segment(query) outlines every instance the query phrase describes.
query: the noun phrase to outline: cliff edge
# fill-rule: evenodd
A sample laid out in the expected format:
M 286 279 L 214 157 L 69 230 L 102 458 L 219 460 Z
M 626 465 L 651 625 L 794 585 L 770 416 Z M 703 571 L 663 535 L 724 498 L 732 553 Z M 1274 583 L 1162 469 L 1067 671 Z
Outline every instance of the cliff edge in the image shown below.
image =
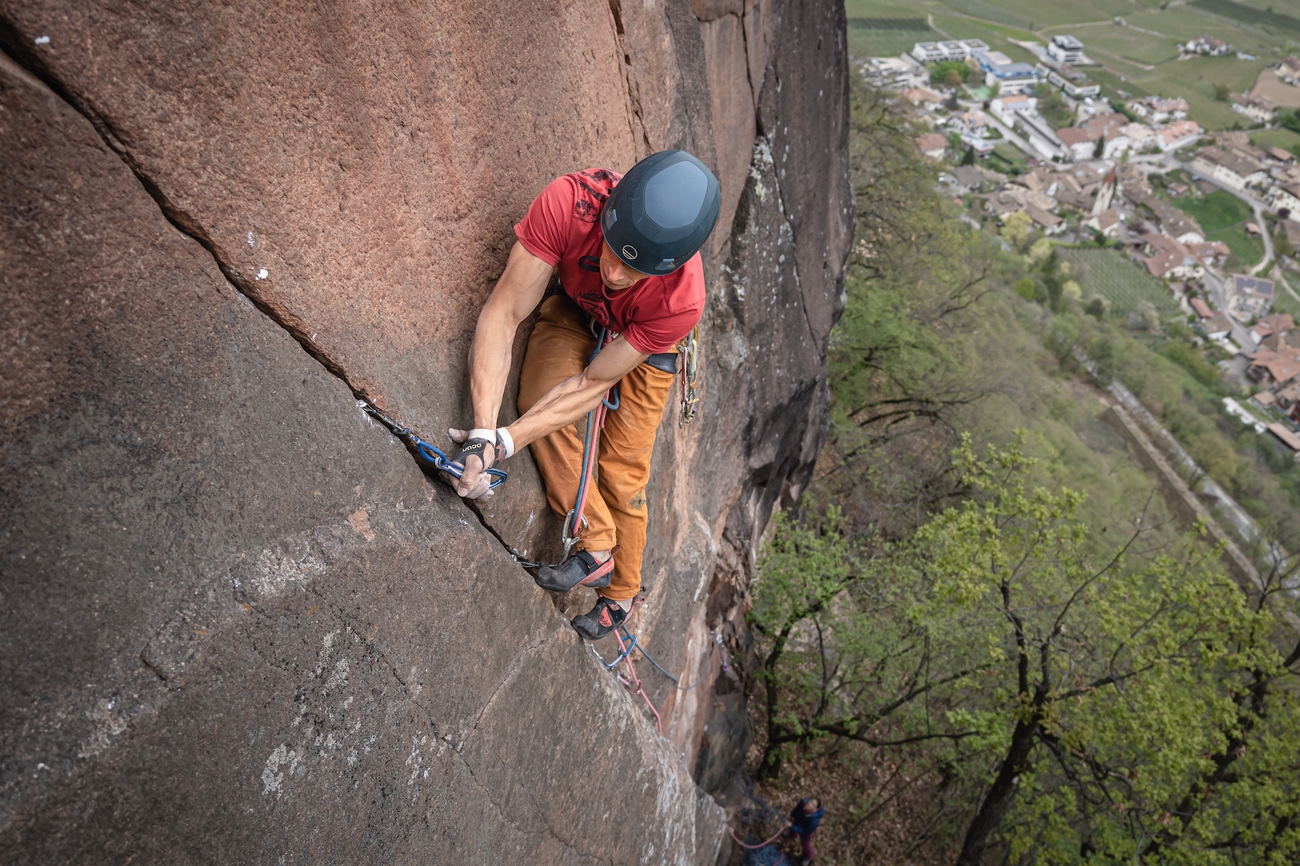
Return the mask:
M 826 338 L 839 310 L 853 213 L 847 171 L 847 75 L 842 4 L 742 0 L 381 5 L 134 3 L 0 0 L 0 199 L 7 238 L 2 245 L 0 592 L 0 858 L 7 862 L 415 862 L 714 863 L 722 846 L 724 813 L 691 777 L 735 759 L 701 748 L 704 719 L 727 706 L 714 641 L 744 603 L 738 584 L 774 504 L 801 488 L 824 432 Z M 636 664 L 664 718 L 664 736 L 505 549 L 553 557 L 559 534 L 528 456 L 510 460 L 511 480 L 478 512 L 422 473 L 403 446 L 357 408 L 361 396 L 430 438 L 467 415 L 465 356 L 478 310 L 505 263 L 515 221 L 551 177 L 593 164 L 622 169 L 664 147 L 688 148 L 717 171 L 725 210 L 705 259 L 710 301 L 702 326 L 701 418 L 680 428 L 674 399 L 659 432 L 639 633 L 665 667 L 703 686 L 683 694 L 641 660 Z

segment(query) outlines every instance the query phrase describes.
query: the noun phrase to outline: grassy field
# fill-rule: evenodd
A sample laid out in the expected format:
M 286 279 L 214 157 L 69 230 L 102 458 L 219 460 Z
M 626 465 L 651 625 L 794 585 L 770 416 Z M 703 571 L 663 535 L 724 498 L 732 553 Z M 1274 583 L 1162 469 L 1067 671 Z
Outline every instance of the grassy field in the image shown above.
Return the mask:
M 1244 222 L 1253 217 L 1253 211 L 1244 202 L 1224 190 L 1217 190 L 1202 197 L 1188 195 L 1180 198 L 1169 199 L 1170 203 L 1192 216 L 1206 232 L 1212 233 Z
M 911 50 L 917 42 L 931 41 L 944 38 L 927 24 L 924 12 L 913 6 L 858 0 L 847 0 L 846 7 L 848 22 L 848 49 L 850 56 L 857 58 L 876 56 L 895 56 Z
M 1280 313 L 1290 313 L 1296 321 L 1300 321 L 1300 302 L 1289 293 L 1284 286 L 1279 284 L 1275 288 L 1275 295 L 1271 310 Z M 1286 282 L 1300 293 L 1300 279 L 1294 275 L 1286 275 Z
M 1194 217 L 1205 232 L 1207 240 L 1224 242 L 1235 255 L 1246 265 L 1252 265 L 1260 261 L 1264 254 L 1264 246 L 1259 238 L 1249 236 L 1245 230 L 1245 223 L 1254 219 L 1253 211 L 1241 200 L 1221 189 L 1203 196 L 1190 196 L 1166 199 L 1172 204 Z
M 1249 236 L 1241 226 L 1234 226 L 1212 232 L 1207 232 L 1207 241 L 1223 241 L 1233 254 L 1237 256 L 1245 265 L 1250 266 L 1258 263 L 1264 254 L 1264 247 L 1262 241 L 1256 237 Z
M 1296 153 L 1300 147 L 1300 134 L 1285 128 L 1264 131 L 1250 136 L 1250 141 L 1258 147 L 1276 147 Z
M 1110 301 L 1112 315 L 1125 316 L 1142 301 L 1151 301 L 1162 319 L 1180 315 L 1181 311 L 1168 288 L 1147 273 L 1145 269 L 1112 250 L 1062 249 L 1062 255 L 1074 268 L 1085 272 L 1084 281 L 1088 288 Z

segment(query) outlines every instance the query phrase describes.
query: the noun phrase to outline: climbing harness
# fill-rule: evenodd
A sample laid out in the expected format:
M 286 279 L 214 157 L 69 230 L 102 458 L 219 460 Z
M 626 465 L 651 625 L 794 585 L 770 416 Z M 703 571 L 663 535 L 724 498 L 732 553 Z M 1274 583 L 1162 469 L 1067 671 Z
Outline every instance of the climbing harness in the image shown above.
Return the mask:
M 679 421 L 679 429 L 692 422 L 697 414 L 696 405 L 698 401 L 697 390 L 698 346 L 698 325 L 696 325 L 688 336 L 678 346 L 681 357 L 680 371 L 681 391 L 681 417 Z
M 365 400 L 358 400 L 358 405 L 365 413 L 381 423 L 396 437 L 407 443 L 426 463 L 459 479 L 464 471 L 464 466 L 452 460 L 442 451 L 421 438 L 409 428 L 400 425 L 383 414 L 377 407 Z M 493 478 L 488 489 L 495 489 L 509 477 L 505 471 L 491 467 L 484 471 Z

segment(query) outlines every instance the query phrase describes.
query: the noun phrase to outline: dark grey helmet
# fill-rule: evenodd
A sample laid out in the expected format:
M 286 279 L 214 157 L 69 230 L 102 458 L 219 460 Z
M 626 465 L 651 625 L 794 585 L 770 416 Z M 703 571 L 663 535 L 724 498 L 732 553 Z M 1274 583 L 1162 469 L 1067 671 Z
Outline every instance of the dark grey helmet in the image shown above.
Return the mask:
M 712 172 L 694 156 L 683 151 L 665 150 L 654 154 L 633 165 L 614 189 L 602 213 L 602 234 L 611 249 L 628 267 L 649 275 L 664 275 L 677 269 L 701 248 L 715 226 L 720 210 L 719 184 Z

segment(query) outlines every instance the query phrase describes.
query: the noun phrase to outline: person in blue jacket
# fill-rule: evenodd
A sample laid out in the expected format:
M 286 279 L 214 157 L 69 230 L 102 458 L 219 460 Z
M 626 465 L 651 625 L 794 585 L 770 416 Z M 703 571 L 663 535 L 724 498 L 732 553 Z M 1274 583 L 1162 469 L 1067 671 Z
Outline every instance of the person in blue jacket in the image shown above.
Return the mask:
M 812 842 L 812 838 L 824 815 L 824 809 L 819 799 L 815 798 L 803 798 L 793 809 L 790 815 L 790 825 L 789 832 L 801 838 L 803 854 L 802 866 L 808 866 L 812 861 L 815 855 Z

